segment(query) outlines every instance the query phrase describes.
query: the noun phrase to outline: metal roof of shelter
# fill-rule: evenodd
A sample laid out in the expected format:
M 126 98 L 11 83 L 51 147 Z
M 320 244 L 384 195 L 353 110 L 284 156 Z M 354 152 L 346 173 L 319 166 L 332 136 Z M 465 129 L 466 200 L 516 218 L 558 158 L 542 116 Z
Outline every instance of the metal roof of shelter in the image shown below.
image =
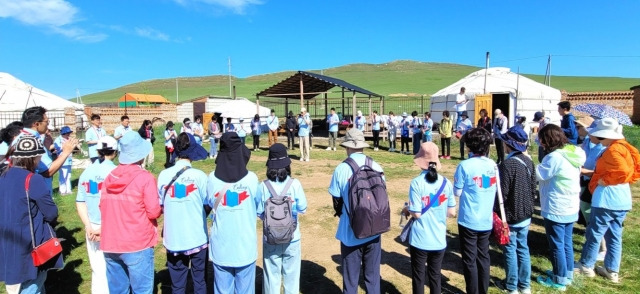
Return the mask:
M 268 97 L 289 98 L 300 99 L 301 85 L 300 87 L 301 80 L 304 94 L 304 99 L 311 99 L 320 94 L 325 93 L 329 90 L 335 87 L 340 87 L 351 92 L 355 92 L 366 95 L 376 97 L 382 97 L 384 96 L 372 92 L 337 78 L 327 76 L 304 71 L 298 71 L 298 72 L 286 79 L 256 94 L 258 96 Z

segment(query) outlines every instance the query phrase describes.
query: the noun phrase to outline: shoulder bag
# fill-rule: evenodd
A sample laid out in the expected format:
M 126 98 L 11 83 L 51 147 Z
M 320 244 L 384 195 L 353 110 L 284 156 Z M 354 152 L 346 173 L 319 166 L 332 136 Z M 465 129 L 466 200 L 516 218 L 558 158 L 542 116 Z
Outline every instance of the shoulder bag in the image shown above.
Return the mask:
M 509 243 L 510 237 L 509 238 L 510 231 L 509 227 L 506 221 L 506 217 L 504 207 L 504 202 L 502 194 L 500 181 L 499 172 L 497 165 L 494 168 L 496 173 L 497 191 L 501 217 L 497 215 L 497 213 L 493 212 L 493 235 L 496 241 L 500 245 L 505 245 Z
M 410 234 L 411 228 L 416 219 L 412 217 L 405 225 L 399 237 L 402 243 L 408 243 Z M 447 181 L 448 180 L 444 177 L 443 176 L 443 181 L 440 187 L 436 193 L 434 194 L 439 196 L 443 191 L 446 185 Z M 421 210 L 421 214 L 423 214 L 427 212 L 436 202 L 437 201 L 432 201 Z
M 62 252 L 62 249 L 60 240 L 54 236 L 51 226 L 47 223 L 45 223 L 49 230 L 51 238 L 43 243 L 37 246 L 35 244 L 35 236 L 33 226 L 33 222 L 31 212 L 29 192 L 29 188 L 30 180 L 33 174 L 31 173 L 27 175 L 25 182 L 25 189 L 27 200 L 27 205 L 29 216 L 30 228 L 32 243 L 32 250 L 31 254 L 33 261 L 34 266 L 38 267 L 44 264 Z

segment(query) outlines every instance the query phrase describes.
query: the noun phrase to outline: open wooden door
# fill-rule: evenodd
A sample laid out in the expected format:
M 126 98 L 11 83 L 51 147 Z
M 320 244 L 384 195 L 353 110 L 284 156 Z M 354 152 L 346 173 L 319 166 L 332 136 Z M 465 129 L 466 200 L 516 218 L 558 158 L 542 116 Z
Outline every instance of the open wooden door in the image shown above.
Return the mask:
M 475 114 L 473 122 L 475 124 L 479 120 L 480 116 L 480 113 L 479 115 L 481 109 L 486 109 L 490 117 L 491 117 L 492 113 L 492 94 L 488 93 L 490 94 L 476 94 L 475 97 L 475 104 L 474 112 Z

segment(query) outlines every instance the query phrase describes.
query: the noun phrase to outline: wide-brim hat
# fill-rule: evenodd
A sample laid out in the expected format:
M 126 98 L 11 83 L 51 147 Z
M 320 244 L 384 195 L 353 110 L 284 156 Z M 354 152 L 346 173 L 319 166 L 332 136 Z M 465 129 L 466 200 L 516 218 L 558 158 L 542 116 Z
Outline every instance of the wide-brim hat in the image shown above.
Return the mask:
M 347 132 L 341 145 L 342 146 L 347 148 L 358 149 L 369 147 L 369 144 L 366 143 L 365 140 L 364 134 L 359 130 L 355 128 L 352 128 Z
M 502 140 L 512 149 L 521 152 L 526 152 L 527 148 L 528 137 L 526 132 L 521 127 L 517 126 L 512 126 L 514 127 L 509 128 L 507 132 L 502 135 Z
M 118 150 L 117 149 L 118 141 L 114 138 L 110 136 L 106 136 L 99 138 L 97 145 L 97 150 L 104 151 Z
M 583 127 L 588 131 L 592 124 L 594 123 L 595 119 L 590 116 L 583 116 L 576 120 L 575 119 L 575 123 Z
M 144 139 L 140 136 L 138 132 L 126 132 L 119 141 L 119 151 L 120 149 L 119 162 L 122 164 L 132 164 L 144 159 L 152 150 L 152 146 L 150 142 Z
M 184 150 L 176 150 L 176 156 L 183 158 L 185 157 L 192 161 L 197 161 L 206 159 L 208 156 L 208 151 L 203 147 L 197 143 L 194 136 L 190 133 L 186 133 L 189 138 L 189 146 Z
M 408 116 L 407 112 L 403 112 L 401 116 L 403 117 L 407 117 Z
M 418 152 L 414 157 L 414 163 L 423 170 L 427 170 L 429 167 L 429 163 L 432 162 L 436 163 L 436 170 L 441 170 L 441 163 L 438 157 L 439 151 L 437 145 L 432 142 L 425 142 L 422 143 Z
M 271 169 L 281 169 L 291 165 L 291 160 L 288 155 L 286 147 L 282 143 L 277 143 L 272 145 L 269 149 L 269 153 L 267 163 L 266 161 L 266 166 Z
M 73 132 L 71 128 L 68 126 L 63 126 L 60 131 L 60 134 L 63 135 L 68 134 Z
M 13 158 L 30 158 L 39 156 L 45 153 L 44 147 L 42 143 L 39 139 L 32 135 L 26 135 L 26 134 L 19 137 L 17 142 L 14 146 L 13 152 L 11 156 Z
M 622 133 L 622 125 L 620 125 L 616 119 L 612 118 L 602 118 L 604 119 L 597 120 L 594 127 L 589 130 L 589 135 L 593 137 L 611 139 L 623 139 L 624 137 Z
M 233 183 L 242 179 L 248 172 L 246 166 L 250 159 L 251 153 L 244 143 L 241 141 L 236 132 L 228 132 L 223 134 L 220 140 L 220 147 L 216 161 L 216 166 L 214 174 L 217 178 L 227 183 Z

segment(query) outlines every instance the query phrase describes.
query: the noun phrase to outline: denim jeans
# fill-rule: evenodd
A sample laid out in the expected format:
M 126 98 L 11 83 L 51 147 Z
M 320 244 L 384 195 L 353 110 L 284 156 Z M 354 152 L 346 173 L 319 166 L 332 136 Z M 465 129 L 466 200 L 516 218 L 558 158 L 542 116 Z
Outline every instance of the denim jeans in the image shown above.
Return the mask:
M 45 292 L 44 284 L 46 280 L 47 276 L 47 271 L 40 271 L 35 279 L 29 280 L 19 284 L 10 285 L 6 285 L 6 289 L 8 293 L 13 294 L 11 293 L 28 294 L 36 294 Z
M 212 136 L 210 139 L 210 146 L 209 155 L 212 156 L 216 156 L 217 154 L 217 148 L 218 140 L 220 139 L 214 139 Z
M 137 252 L 127 253 L 104 253 L 107 266 L 107 280 L 109 288 L 109 292 L 113 294 L 130 293 L 130 288 L 132 293 L 152 293 L 154 286 L 154 253 L 153 248 L 148 248 Z
M 586 241 L 584 245 L 580 261 L 585 267 L 592 268 L 594 267 L 598 253 L 600 241 L 604 235 L 607 249 L 604 262 L 605 268 L 612 272 L 619 272 L 622 252 L 622 234 L 623 232 L 622 225 L 628 211 L 616 211 L 602 208 L 592 207 L 590 220 L 586 230 Z
M 242 267 L 227 267 L 218 265 L 214 263 L 214 294 L 239 293 L 255 293 L 255 285 L 256 263 L 254 262 L 250 264 Z
M 530 289 L 531 265 L 529 248 L 527 243 L 529 226 L 517 228 L 510 225 L 510 242 L 503 247 L 503 253 L 505 257 L 505 268 L 506 280 L 505 278 L 506 289 L 510 291 L 519 290 Z
M 553 277 L 551 277 L 555 284 L 567 285 L 573 278 L 574 259 L 572 238 L 573 228 L 573 223 L 558 223 L 544 218 L 544 224 L 550 251 L 550 259 L 553 269 Z
M 456 122 L 454 129 L 455 130 L 457 129 L 459 124 L 460 124 L 461 120 L 461 116 L 463 112 L 461 111 L 457 111 Z
M 263 264 L 264 268 L 263 291 L 264 294 L 280 294 L 281 285 L 283 280 L 285 294 L 300 293 L 299 288 L 301 264 L 301 240 L 286 244 L 280 244 L 274 245 L 263 243 Z

